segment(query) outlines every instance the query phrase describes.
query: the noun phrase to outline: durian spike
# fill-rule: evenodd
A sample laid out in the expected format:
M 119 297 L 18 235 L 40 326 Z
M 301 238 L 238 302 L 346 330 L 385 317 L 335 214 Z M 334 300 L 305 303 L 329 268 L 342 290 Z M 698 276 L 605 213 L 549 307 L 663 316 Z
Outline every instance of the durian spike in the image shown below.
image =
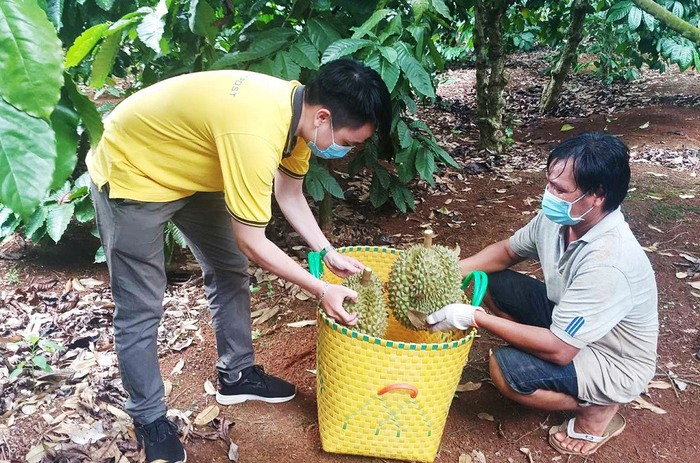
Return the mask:
M 423 233 L 424 237 L 424 241 L 423 243 L 424 247 L 429 248 L 432 246 L 432 241 L 434 236 L 434 232 L 430 229 L 426 229 Z
M 364 286 L 367 286 L 370 282 L 371 276 L 373 272 L 371 268 L 367 267 L 365 267 L 362 274 L 361 281 L 360 283 Z

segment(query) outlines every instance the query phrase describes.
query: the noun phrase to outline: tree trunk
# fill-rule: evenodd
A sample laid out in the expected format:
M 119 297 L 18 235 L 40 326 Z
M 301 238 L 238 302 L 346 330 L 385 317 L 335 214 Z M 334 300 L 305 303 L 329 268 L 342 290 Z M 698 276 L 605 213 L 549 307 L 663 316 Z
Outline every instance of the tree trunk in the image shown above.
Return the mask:
M 504 137 L 502 124 L 504 103 L 503 91 L 507 82 L 504 71 L 506 59 L 503 38 L 503 22 L 507 8 L 513 0 L 498 0 L 494 1 L 478 0 L 476 3 L 475 16 L 474 43 L 476 58 L 477 123 L 480 131 L 480 147 L 492 153 L 502 153 L 504 148 Z
M 583 31 L 586 14 L 589 6 L 589 0 L 574 0 L 571 9 L 571 21 L 567 33 L 566 42 L 556 66 L 551 75 L 550 78 L 543 91 L 540 102 L 540 110 L 544 113 L 550 112 L 558 104 L 564 82 L 577 56 L 576 51 L 583 37 Z
M 700 45 L 700 28 L 694 26 L 661 6 L 652 0 L 632 0 L 634 4 L 644 11 L 652 15 L 667 27 L 677 32 L 682 36 L 695 43 Z

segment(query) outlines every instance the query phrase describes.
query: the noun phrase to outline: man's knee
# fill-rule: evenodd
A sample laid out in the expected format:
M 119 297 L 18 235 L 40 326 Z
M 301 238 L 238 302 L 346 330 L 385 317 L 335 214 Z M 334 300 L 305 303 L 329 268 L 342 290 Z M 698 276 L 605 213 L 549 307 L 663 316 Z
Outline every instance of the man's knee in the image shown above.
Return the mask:
M 491 378 L 494 384 L 501 394 L 513 400 L 516 400 L 516 397 L 520 395 L 510 387 L 504 376 L 500 366 L 496 358 L 496 355 L 491 355 L 489 361 L 489 367 Z

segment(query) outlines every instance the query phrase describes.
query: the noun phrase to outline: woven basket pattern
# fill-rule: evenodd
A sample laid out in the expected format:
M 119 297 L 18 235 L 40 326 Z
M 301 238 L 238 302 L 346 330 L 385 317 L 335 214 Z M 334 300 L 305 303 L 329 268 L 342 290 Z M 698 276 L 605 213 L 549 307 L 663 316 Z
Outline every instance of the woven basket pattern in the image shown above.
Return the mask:
M 317 387 L 319 427 L 323 449 L 328 452 L 352 454 L 417 461 L 432 462 L 436 456 L 451 403 L 476 332 L 433 333 L 406 329 L 391 316 L 385 339 L 371 337 L 335 323 L 319 310 L 317 357 Z M 386 281 L 393 262 L 401 251 L 378 247 L 351 247 L 338 250 L 352 255 L 374 271 L 382 281 Z M 326 270 L 321 277 L 330 283 L 340 283 L 341 279 Z

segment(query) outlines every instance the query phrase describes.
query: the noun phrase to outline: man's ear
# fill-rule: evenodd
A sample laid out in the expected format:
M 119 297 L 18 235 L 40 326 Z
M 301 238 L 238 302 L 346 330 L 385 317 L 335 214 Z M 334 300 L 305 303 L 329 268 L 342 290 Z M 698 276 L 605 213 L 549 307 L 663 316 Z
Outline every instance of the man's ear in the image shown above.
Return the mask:
M 330 111 L 327 109 L 322 107 L 316 111 L 314 118 L 314 125 L 315 127 L 319 127 L 324 124 L 329 122 L 330 118 Z
M 595 199 L 594 200 L 594 206 L 598 206 L 602 207 L 606 197 L 604 188 L 603 187 L 599 187 L 593 194 Z

